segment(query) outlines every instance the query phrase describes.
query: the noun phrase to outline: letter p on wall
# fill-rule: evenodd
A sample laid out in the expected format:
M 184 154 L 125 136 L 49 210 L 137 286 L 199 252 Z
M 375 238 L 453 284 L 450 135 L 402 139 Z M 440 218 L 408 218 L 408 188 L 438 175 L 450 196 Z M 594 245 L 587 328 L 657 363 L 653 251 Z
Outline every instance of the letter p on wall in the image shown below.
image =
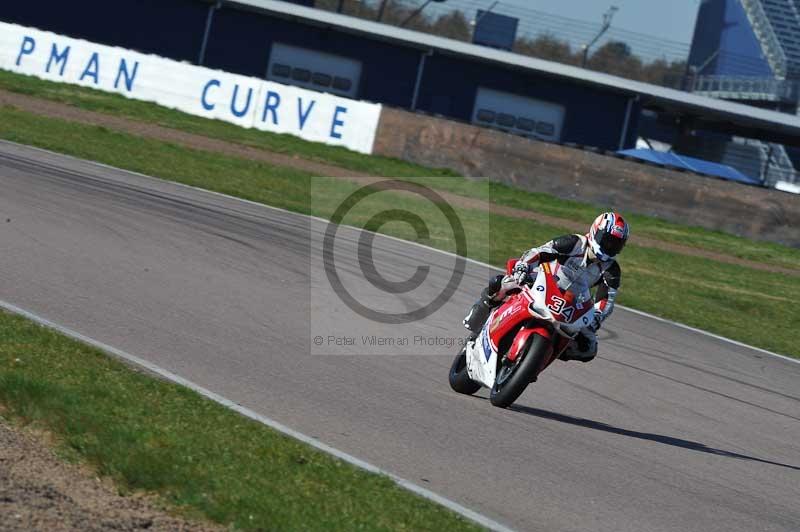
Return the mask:
M 23 56 L 27 55 L 31 55 L 34 51 L 36 47 L 36 42 L 34 38 L 26 35 L 22 40 L 17 57 L 16 62 L 16 66 L 20 66 L 22 61 Z

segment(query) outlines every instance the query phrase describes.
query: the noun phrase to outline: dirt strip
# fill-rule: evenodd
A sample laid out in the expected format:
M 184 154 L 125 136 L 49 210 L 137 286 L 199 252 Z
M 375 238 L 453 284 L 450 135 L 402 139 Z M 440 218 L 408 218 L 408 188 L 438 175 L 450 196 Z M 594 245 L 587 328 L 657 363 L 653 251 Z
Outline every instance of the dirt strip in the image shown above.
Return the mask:
M 382 181 L 386 177 L 376 177 L 324 163 L 194 134 L 153 124 L 80 109 L 70 105 L 0 90 L 0 105 L 8 105 L 33 114 L 98 126 L 143 137 L 172 143 L 187 147 L 270 164 L 303 170 L 317 175 L 341 178 L 364 184 Z M 725 254 L 633 235 L 631 242 L 639 246 L 658 249 L 688 256 L 699 257 L 758 270 L 800 276 L 800 269 L 787 268 L 730 256 Z M 485 201 L 440 191 L 441 196 L 453 206 L 490 211 L 499 215 L 536 221 L 541 223 L 565 228 L 571 231 L 582 232 L 586 230 L 585 224 L 568 219 L 550 216 L 535 212 L 492 204 L 488 205 Z
M 21 531 L 134 531 L 215 531 L 223 528 L 174 517 L 157 508 L 153 500 L 142 496 L 120 496 L 110 481 L 102 481 L 91 474 L 87 469 L 65 463 L 42 443 L 41 438 L 13 428 L 0 418 L 0 531 Z

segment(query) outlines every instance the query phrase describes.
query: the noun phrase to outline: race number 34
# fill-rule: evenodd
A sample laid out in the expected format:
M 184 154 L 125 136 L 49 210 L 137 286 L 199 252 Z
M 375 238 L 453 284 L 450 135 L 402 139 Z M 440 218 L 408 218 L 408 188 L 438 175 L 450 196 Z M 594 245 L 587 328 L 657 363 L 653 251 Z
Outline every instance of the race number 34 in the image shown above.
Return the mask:
M 552 296 L 547 308 L 556 314 L 562 314 L 568 321 L 572 319 L 572 316 L 574 312 L 574 307 L 565 307 L 567 301 L 557 296 Z

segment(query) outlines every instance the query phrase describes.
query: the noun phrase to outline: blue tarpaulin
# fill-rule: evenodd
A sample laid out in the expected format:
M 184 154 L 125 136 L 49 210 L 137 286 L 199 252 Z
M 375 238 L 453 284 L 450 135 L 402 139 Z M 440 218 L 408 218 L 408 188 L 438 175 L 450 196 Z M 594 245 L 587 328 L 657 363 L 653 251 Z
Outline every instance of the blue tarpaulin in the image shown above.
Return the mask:
M 740 182 L 753 185 L 763 185 L 760 180 L 746 175 L 730 166 L 685 156 L 670 152 L 660 152 L 648 149 L 630 149 L 617 152 L 621 155 L 633 157 L 642 160 L 670 167 L 687 170 L 698 173 L 710 175 L 724 179 Z

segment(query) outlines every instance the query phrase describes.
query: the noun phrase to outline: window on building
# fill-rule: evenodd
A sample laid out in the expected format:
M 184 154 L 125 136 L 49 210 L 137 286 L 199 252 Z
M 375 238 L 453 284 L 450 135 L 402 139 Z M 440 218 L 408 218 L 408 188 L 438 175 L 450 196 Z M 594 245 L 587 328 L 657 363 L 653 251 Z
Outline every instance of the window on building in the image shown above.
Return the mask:
M 314 72 L 312 76 L 312 80 L 313 84 L 318 86 L 327 87 L 331 85 L 332 81 L 332 76 L 322 73 L 318 72 Z
M 277 63 L 272 65 L 271 71 L 273 76 L 281 77 L 282 78 L 286 78 L 290 76 L 291 72 L 291 67 L 287 65 Z
M 311 79 L 311 73 L 309 70 L 300 68 L 293 68 L 291 78 L 296 81 L 305 82 L 309 82 Z
M 496 119 L 496 123 L 500 126 L 509 128 L 514 127 L 516 121 L 516 117 L 512 115 L 505 113 L 499 113 Z
M 538 122 L 536 125 L 536 132 L 542 135 L 548 136 L 552 136 L 555 132 L 556 128 L 554 124 L 546 122 Z
M 333 81 L 333 87 L 339 90 L 344 91 L 349 91 L 352 87 L 352 81 L 349 79 L 336 76 Z
M 493 123 L 495 119 L 496 114 L 492 111 L 485 109 L 479 109 L 476 115 L 477 120 L 482 122 L 489 123 Z
M 536 125 L 535 121 L 524 117 L 518 117 L 516 124 L 517 129 L 519 129 L 523 131 L 530 132 L 534 130 Z

